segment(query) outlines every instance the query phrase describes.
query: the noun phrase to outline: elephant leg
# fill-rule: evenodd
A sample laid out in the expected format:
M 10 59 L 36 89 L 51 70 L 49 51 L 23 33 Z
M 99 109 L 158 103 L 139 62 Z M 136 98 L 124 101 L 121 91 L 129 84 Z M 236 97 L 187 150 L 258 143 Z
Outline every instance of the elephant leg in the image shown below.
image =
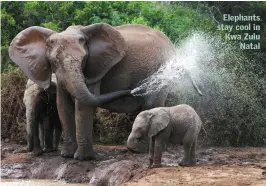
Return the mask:
M 28 152 L 31 152 L 35 155 L 40 155 L 42 152 L 39 135 L 39 122 L 43 122 L 40 120 L 39 107 L 37 107 L 38 103 L 38 101 L 34 99 L 30 100 L 32 101 L 31 104 L 27 105 L 26 106 L 26 113 L 27 131 L 27 135 L 28 143 L 27 148 Z
M 95 159 L 95 153 L 93 150 L 93 141 L 92 137 L 93 125 L 93 115 L 95 111 L 95 108 L 90 107 L 83 104 L 76 100 L 75 103 L 76 113 L 75 111 L 76 123 L 76 137 L 78 145 L 78 148 L 74 156 L 75 159 L 82 160 Z
M 193 142 L 191 149 L 191 150 L 190 154 L 191 152 L 190 156 L 191 160 L 190 158 L 190 164 L 192 165 L 196 165 L 196 142 L 197 141 Z
M 153 164 L 154 154 L 154 149 L 155 141 L 154 137 L 150 137 L 149 152 L 149 168 L 151 168 Z
M 37 156 L 43 153 L 43 151 L 40 144 L 39 133 L 39 122 L 34 122 L 36 123 L 32 126 L 33 130 L 34 145 L 33 154 Z
M 35 155 L 39 155 L 42 153 L 42 149 L 40 144 L 39 133 L 39 118 L 36 117 L 36 112 L 39 112 L 37 111 L 33 111 L 34 106 L 33 108 L 29 109 L 27 109 L 26 114 L 27 125 L 27 129 L 28 147 L 27 145 L 28 152 L 32 152 Z
M 53 146 L 53 124 L 49 115 L 48 117 L 44 118 L 44 122 L 45 136 L 45 141 L 44 152 L 50 152 L 54 151 Z
M 62 134 L 62 130 L 60 130 L 56 128 L 54 131 L 54 150 L 57 151 L 59 146 L 60 140 Z
M 54 127 L 54 149 L 57 150 L 58 150 L 58 148 L 62 132 L 62 129 L 61 124 L 59 118 L 57 120 L 56 118 L 53 125 Z
M 178 163 L 182 166 L 186 166 L 190 164 L 190 160 L 189 162 L 190 158 L 190 154 L 191 144 L 188 143 L 184 143 L 183 141 L 184 151 L 184 156 L 180 163 Z
M 156 137 L 155 136 L 154 149 L 154 161 L 153 161 L 154 163 L 153 168 L 160 167 L 161 167 L 161 161 L 162 155 L 164 144 L 164 143 L 160 138 Z
M 181 166 L 188 166 L 192 165 L 191 162 L 191 153 L 195 137 L 195 130 L 194 128 L 190 128 L 186 133 L 183 140 L 184 154 L 184 156 L 181 162 L 180 163 Z
M 34 148 L 34 129 L 33 125 L 34 126 L 36 121 L 35 120 L 35 115 L 34 117 L 35 113 L 31 111 L 33 110 L 26 109 L 26 118 L 27 126 L 26 131 L 27 129 L 27 148 L 28 152 L 32 152 Z
M 39 130 L 39 137 L 42 150 L 43 149 L 45 144 L 44 137 L 44 126 L 42 121 L 40 121 Z
M 59 85 L 58 84 L 57 91 L 57 106 L 58 112 L 60 119 L 64 132 L 64 140 L 61 151 L 61 155 L 64 157 L 74 157 L 74 154 L 77 148 L 76 137 L 75 117 L 75 109 L 73 101 L 70 95 Z

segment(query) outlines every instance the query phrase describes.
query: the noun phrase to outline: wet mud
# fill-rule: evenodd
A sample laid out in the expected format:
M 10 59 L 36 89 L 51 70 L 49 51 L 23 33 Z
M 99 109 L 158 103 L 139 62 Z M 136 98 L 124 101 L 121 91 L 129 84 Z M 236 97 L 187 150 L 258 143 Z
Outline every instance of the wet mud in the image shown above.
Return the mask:
M 2 179 L 47 179 L 70 183 L 83 183 L 94 186 L 102 186 L 109 185 L 113 186 L 120 185 L 125 185 L 129 186 L 138 185 L 220 185 L 266 185 L 266 148 L 224 148 L 218 147 L 198 148 L 197 155 L 197 166 L 193 167 L 182 167 L 177 164 L 181 160 L 183 153 L 183 149 L 179 146 L 169 146 L 163 155 L 162 161 L 163 167 L 154 169 L 148 169 L 148 154 L 134 154 L 128 151 L 125 146 L 111 146 L 95 145 L 94 149 L 97 153 L 97 159 L 92 161 L 79 161 L 61 157 L 59 152 L 46 153 L 40 156 L 36 157 L 25 151 L 25 146 L 9 142 L 1 142 L 1 175 Z

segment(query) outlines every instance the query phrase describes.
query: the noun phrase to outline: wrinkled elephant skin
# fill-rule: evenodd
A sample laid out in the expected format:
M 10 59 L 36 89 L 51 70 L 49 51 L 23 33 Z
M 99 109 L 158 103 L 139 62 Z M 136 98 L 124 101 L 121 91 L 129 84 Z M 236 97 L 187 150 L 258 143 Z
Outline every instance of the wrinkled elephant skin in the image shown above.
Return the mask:
M 65 31 L 58 33 L 49 29 L 37 26 L 30 27 L 20 32 L 12 41 L 9 48 L 9 53 L 10 57 L 24 72 L 32 81 L 44 88 L 49 88 L 51 73 L 55 72 L 58 84 L 57 89 L 57 106 L 59 115 L 64 131 L 64 143 L 61 150 L 61 155 L 65 157 L 74 157 L 80 160 L 95 158 L 92 142 L 93 115 L 97 107 L 105 108 L 113 111 L 129 113 L 164 105 L 165 100 L 167 96 L 167 92 L 163 90 L 155 95 L 143 97 L 133 97 L 130 90 L 136 87 L 138 83 L 146 78 L 153 73 L 170 58 L 175 52 L 174 46 L 168 38 L 161 32 L 143 25 L 136 25 L 132 24 L 114 27 L 108 24 L 102 23 L 85 26 L 70 26 Z

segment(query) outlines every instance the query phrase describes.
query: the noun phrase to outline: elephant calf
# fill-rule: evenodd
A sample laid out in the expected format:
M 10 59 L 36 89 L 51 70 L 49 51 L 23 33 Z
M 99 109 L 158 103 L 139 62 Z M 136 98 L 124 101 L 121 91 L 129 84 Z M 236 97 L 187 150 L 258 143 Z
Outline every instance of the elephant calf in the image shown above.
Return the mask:
M 51 83 L 48 89 L 45 90 L 30 80 L 28 80 L 24 94 L 23 102 L 24 102 L 26 109 L 27 134 L 27 139 L 28 143 L 27 150 L 35 155 L 40 155 L 43 151 L 48 152 L 52 151 L 57 150 L 62 131 L 60 120 L 58 114 L 56 103 L 56 90 L 57 84 L 55 76 L 53 74 Z
M 202 123 L 200 118 L 193 108 L 191 106 L 184 104 L 179 105 L 171 107 L 161 107 L 155 108 L 141 112 L 136 118 L 133 125 L 131 133 L 128 138 L 127 142 L 127 146 L 129 150 L 133 152 L 137 151 L 138 152 L 143 151 L 139 148 L 143 148 L 143 138 L 148 135 L 150 137 L 149 154 L 149 167 L 161 167 L 161 162 L 162 152 L 167 142 L 175 144 L 180 144 L 184 146 L 184 156 L 179 165 L 187 166 L 196 165 L 196 157 L 195 153 L 197 137 L 201 128 Z

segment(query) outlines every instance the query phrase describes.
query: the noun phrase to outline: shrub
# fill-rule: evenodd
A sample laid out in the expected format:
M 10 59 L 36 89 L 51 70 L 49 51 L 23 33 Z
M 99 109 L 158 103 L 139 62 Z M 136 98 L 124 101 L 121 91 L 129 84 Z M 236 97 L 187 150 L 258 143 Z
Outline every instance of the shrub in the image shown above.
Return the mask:
M 26 142 L 26 128 L 25 107 L 23 101 L 23 96 L 27 79 L 23 72 L 20 70 L 15 70 L 15 71 L 4 73 L 2 73 L 1 96 L 2 100 L 1 109 L 1 139 L 9 139 L 13 141 L 25 144 Z M 104 109 L 98 109 L 94 118 L 94 141 L 107 144 L 119 144 L 124 143 L 131 130 L 131 129 L 135 116 L 134 114 L 115 113 Z
M 16 71 L 6 73 L 2 73 L 1 96 L 1 138 L 3 139 L 7 138 L 13 140 L 17 142 L 21 142 L 25 143 L 26 139 L 25 108 L 23 102 L 23 96 L 27 79 L 22 71 L 18 70 L 14 70 Z
M 124 144 L 131 131 L 134 120 L 136 116 L 136 114 L 115 113 L 108 110 L 102 109 L 98 109 L 96 113 L 96 115 L 94 119 L 94 127 L 95 141 L 107 144 Z

